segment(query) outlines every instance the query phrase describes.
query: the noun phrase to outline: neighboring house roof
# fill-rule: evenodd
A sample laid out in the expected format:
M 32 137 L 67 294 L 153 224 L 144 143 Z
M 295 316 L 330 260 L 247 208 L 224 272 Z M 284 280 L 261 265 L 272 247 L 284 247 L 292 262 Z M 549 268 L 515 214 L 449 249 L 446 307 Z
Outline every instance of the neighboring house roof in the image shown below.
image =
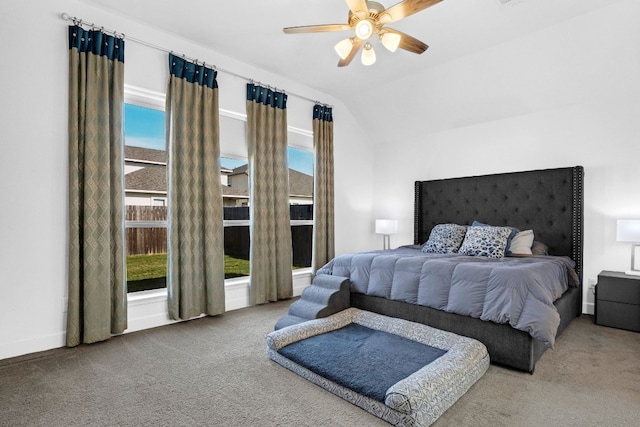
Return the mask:
M 290 195 L 312 197 L 313 193 L 313 176 L 308 175 L 293 169 L 289 169 L 289 179 Z M 246 164 L 233 169 L 233 171 L 230 175 L 232 178 L 234 175 L 247 174 L 248 176 L 248 165 Z
M 293 169 L 289 169 L 289 189 L 290 195 L 301 196 L 306 196 L 311 197 L 313 194 L 313 177 L 309 175 L 300 172 Z
M 125 145 L 124 150 L 124 156 L 126 160 L 146 162 L 155 162 L 166 163 L 167 159 L 166 155 L 166 151 L 162 150 L 158 150 L 134 146 Z
M 241 174 L 248 174 L 248 164 L 244 164 L 233 169 L 231 176 Z
M 125 187 L 126 191 L 147 191 L 162 192 L 166 193 L 167 189 L 165 168 L 152 166 L 140 169 L 130 173 L 125 176 Z M 235 189 L 225 185 L 221 185 L 223 196 L 229 197 L 248 198 L 249 196 L 247 191 Z
M 148 167 L 145 167 L 129 173 L 125 175 L 125 191 L 137 190 L 138 191 L 157 191 L 166 193 L 167 189 L 166 168 L 161 166 L 152 166 Z
M 151 166 L 129 173 L 125 177 L 125 191 L 155 191 L 163 193 L 167 193 L 167 176 L 164 168 Z M 235 197 L 241 199 L 249 199 L 249 194 L 245 191 L 236 189 L 222 184 L 222 197 Z
M 125 191 L 144 191 L 167 192 L 166 173 L 166 169 L 161 166 L 147 166 L 125 175 Z M 125 146 L 125 157 L 127 161 L 144 163 L 145 162 L 153 162 L 162 163 L 166 162 L 166 152 L 164 151 L 132 146 Z M 312 197 L 313 191 L 313 177 L 295 170 L 289 169 L 289 179 L 290 195 Z M 246 190 L 232 188 L 226 185 L 222 185 L 223 196 L 229 197 L 248 198 L 249 196 Z M 248 174 L 248 165 L 246 164 L 233 169 L 230 175 Z

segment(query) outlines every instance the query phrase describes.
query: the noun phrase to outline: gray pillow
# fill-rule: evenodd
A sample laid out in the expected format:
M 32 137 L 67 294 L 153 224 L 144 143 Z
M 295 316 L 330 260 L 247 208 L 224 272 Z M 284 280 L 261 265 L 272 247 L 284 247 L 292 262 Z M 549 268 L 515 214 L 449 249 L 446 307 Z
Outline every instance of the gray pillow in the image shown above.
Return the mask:
M 431 231 L 428 241 L 423 245 L 422 250 L 423 252 L 436 253 L 456 253 L 461 244 L 466 234 L 467 227 L 455 224 L 437 224 Z
M 468 228 L 465 238 L 458 252 L 461 254 L 473 256 L 481 256 L 493 258 L 504 258 L 507 241 L 512 231 L 509 227 L 480 226 L 473 226 Z
M 534 240 L 532 246 L 531 250 L 533 255 L 548 255 L 548 249 L 547 245 L 541 242 L 537 241 Z

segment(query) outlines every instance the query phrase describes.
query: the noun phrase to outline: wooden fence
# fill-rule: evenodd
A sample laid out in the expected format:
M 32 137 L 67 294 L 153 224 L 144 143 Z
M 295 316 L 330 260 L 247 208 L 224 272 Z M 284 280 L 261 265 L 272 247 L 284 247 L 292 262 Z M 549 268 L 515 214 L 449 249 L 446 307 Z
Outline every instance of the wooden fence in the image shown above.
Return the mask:
M 167 253 L 167 231 L 166 227 L 150 228 L 135 227 L 126 229 L 126 233 L 127 255 L 143 255 Z M 162 206 L 125 206 L 125 221 L 166 221 L 167 217 L 167 208 Z
M 133 227 L 126 230 L 127 255 L 145 255 L 167 253 L 167 229 L 163 227 L 153 228 Z M 307 225 L 291 226 L 292 235 L 293 265 L 297 267 L 311 266 L 311 255 L 312 225 Z M 250 236 L 248 226 L 225 227 L 224 240 L 225 254 L 244 259 L 249 259 Z M 167 221 L 167 208 L 159 206 L 126 206 L 125 215 L 125 221 Z M 313 205 L 291 205 L 290 210 L 291 220 L 312 220 Z M 249 209 L 245 207 L 234 208 L 224 207 L 224 220 L 249 220 Z

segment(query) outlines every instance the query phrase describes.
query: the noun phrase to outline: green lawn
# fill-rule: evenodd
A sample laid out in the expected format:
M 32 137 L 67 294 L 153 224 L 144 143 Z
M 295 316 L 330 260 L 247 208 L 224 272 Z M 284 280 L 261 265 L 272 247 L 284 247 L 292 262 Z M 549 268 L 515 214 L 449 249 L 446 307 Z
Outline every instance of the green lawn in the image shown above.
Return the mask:
M 152 255 L 135 255 L 127 256 L 127 281 L 133 281 L 156 278 L 166 277 L 167 267 L 167 254 L 154 254 Z
M 152 255 L 135 255 L 127 256 L 127 281 L 135 281 L 149 279 L 166 277 L 167 271 L 167 254 L 154 254 Z M 225 255 L 225 278 L 245 276 L 249 275 L 249 260 L 235 258 Z

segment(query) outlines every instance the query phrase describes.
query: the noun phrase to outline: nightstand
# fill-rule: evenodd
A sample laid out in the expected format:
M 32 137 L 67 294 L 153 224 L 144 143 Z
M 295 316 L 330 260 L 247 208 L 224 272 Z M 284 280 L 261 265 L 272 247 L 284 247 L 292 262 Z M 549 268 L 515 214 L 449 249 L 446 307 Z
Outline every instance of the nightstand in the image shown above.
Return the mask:
M 627 275 L 621 272 L 606 271 L 602 271 L 598 276 L 595 299 L 595 324 L 640 332 L 640 276 L 635 276 Z

